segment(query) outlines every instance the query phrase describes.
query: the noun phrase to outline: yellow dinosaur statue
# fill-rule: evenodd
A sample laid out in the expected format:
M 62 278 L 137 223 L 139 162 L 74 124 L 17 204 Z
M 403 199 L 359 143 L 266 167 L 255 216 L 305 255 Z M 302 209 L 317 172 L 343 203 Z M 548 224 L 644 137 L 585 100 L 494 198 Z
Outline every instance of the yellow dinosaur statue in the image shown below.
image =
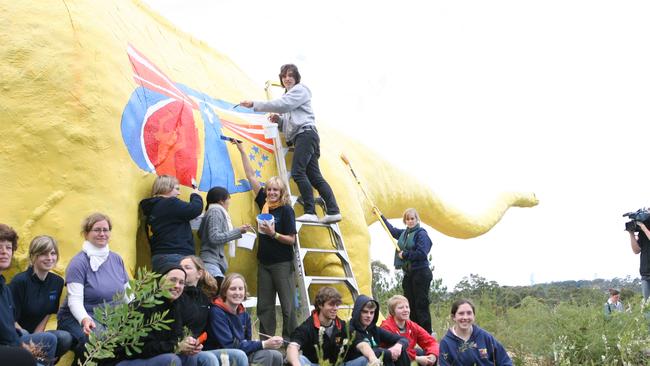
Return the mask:
M 270 141 L 263 133 L 264 116 L 233 105 L 249 97 L 264 99 L 264 93 L 230 59 L 181 31 L 136 0 L 90 1 L 5 1 L 0 4 L 0 35 L 1 135 L 0 173 L 3 178 L 1 221 L 17 229 L 21 240 L 12 272 L 25 269 L 27 245 L 34 235 L 49 234 L 58 239 L 62 249 L 57 271 L 62 275 L 70 258 L 81 249 L 80 221 L 91 212 L 104 212 L 113 219 L 114 229 L 109 246 L 123 257 L 131 274 L 138 265 L 149 265 L 149 248 L 140 232 L 138 201 L 148 196 L 155 174 L 174 173 L 186 188 L 194 177 L 203 193 L 216 184 L 227 187 L 233 195 L 231 210 L 233 224 L 252 223 L 257 212 L 236 149 L 218 138 L 223 134 L 243 139 L 264 180 L 277 173 Z M 446 205 L 429 188 L 372 154 L 367 148 L 320 123 L 322 146 L 321 168 L 337 195 L 344 217 L 341 227 L 361 292 L 371 293 L 368 225 L 376 220 L 346 165 L 338 158 L 343 151 L 348 156 L 373 199 L 388 217 L 399 217 L 405 207 L 418 207 L 423 221 L 444 234 L 459 238 L 472 238 L 490 230 L 510 206 L 529 207 L 538 203 L 533 194 L 508 194 L 498 198 L 493 208 L 479 216 L 468 216 Z M 255 253 L 241 250 L 231 261 L 230 270 L 243 273 L 255 293 Z M 327 273 L 339 273 L 339 262 L 335 259 L 305 262 L 307 270 L 324 267 Z M 190 190 L 183 188 L 185 199 Z

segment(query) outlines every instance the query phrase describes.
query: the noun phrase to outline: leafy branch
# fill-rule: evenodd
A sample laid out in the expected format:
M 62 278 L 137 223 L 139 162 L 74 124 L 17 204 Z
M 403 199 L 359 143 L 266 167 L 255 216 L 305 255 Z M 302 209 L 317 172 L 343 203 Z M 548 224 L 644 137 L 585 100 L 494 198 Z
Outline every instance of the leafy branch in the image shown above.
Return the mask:
M 122 347 L 127 355 L 141 353 L 143 344 L 141 338 L 147 335 L 152 330 L 169 330 L 168 324 L 173 320 L 166 319 L 167 311 L 156 313 L 146 319 L 143 313 L 137 310 L 143 308 L 151 308 L 162 303 L 164 298 L 170 298 L 169 286 L 158 280 L 162 275 L 139 268 L 136 277 L 129 281 L 129 286 L 125 289 L 125 293 L 119 293 L 114 296 L 112 303 L 94 308 L 94 318 L 106 328 L 102 332 L 90 333 L 89 340 L 86 344 L 85 359 L 83 363 L 79 361 L 80 366 L 97 366 L 97 360 L 114 358 L 116 348 Z

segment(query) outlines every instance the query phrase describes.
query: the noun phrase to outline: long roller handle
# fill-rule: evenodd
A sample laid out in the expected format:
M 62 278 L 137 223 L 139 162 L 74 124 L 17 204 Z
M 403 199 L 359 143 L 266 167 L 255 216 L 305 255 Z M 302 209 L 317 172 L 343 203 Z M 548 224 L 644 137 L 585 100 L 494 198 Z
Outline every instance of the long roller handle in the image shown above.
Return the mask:
M 394 246 L 396 251 L 400 252 L 399 246 L 381 217 L 381 213 L 367 193 L 362 184 L 360 180 L 357 176 L 352 167 L 347 157 L 343 154 L 341 154 L 341 158 L 346 165 L 347 165 L 359 186 L 365 197 L 372 206 L 372 211 L 375 215 L 388 235 L 391 241 Z

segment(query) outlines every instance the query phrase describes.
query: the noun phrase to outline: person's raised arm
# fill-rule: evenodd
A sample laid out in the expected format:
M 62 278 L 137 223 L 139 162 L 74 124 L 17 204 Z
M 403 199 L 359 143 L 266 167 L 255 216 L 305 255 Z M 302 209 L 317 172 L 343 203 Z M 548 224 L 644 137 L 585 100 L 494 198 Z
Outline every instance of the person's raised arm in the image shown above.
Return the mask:
M 286 113 L 297 108 L 301 105 L 310 100 L 311 96 L 309 90 L 300 84 L 296 84 L 294 87 L 277 99 L 268 102 L 245 100 L 239 103 L 242 107 L 252 108 L 256 111 L 261 112 Z
M 255 173 L 249 161 L 245 151 L 241 142 L 233 142 L 237 147 L 240 153 L 243 167 L 247 178 L 250 184 L 253 191 L 254 195 L 258 195 L 260 188 L 261 190 L 261 185 L 259 181 L 255 178 Z
M 398 239 L 405 230 L 406 229 L 399 229 L 394 227 L 382 213 L 381 217 L 384 223 L 390 232 L 393 237 L 393 238 Z M 377 211 L 379 211 L 378 208 Z
M 194 188 L 192 193 L 191 193 L 189 202 L 186 202 L 179 199 L 175 201 L 173 208 L 174 212 L 179 216 L 176 216 L 182 218 L 185 220 L 191 220 L 199 216 L 202 212 L 203 204 L 203 200 L 199 193 L 198 189 Z

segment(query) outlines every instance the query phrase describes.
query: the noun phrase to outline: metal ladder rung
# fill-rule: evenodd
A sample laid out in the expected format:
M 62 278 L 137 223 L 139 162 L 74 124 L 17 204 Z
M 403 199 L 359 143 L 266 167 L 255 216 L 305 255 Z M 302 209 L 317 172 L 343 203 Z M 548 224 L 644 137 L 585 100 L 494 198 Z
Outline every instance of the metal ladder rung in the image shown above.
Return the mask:
M 323 254 L 334 254 L 338 256 L 340 261 L 343 266 L 351 264 L 349 258 L 344 250 L 334 249 L 307 248 L 299 248 L 300 252 L 300 258 L 304 261 L 305 256 L 310 253 Z
M 313 284 L 354 284 L 354 279 L 350 277 L 336 277 L 316 276 L 304 276 Z
M 323 227 L 331 229 L 334 234 L 335 234 L 340 238 L 342 238 L 342 234 L 339 225 L 338 227 L 338 222 L 332 223 L 320 223 L 310 222 L 296 221 L 296 231 L 300 232 L 300 231 L 303 226 L 322 227 Z
M 307 253 L 323 253 L 340 254 L 343 252 L 342 250 L 332 249 L 309 248 L 308 248 L 302 247 L 301 250 Z
M 296 221 L 296 224 L 300 224 L 306 226 L 328 227 L 333 224 L 327 223 L 314 222 L 304 221 Z
M 318 196 L 316 197 L 314 197 L 314 204 L 323 207 L 325 206 L 325 203 L 322 197 Z M 292 204 L 299 203 L 297 204 L 303 205 L 302 198 L 299 196 L 295 196 L 293 195 L 291 196 L 292 200 Z

